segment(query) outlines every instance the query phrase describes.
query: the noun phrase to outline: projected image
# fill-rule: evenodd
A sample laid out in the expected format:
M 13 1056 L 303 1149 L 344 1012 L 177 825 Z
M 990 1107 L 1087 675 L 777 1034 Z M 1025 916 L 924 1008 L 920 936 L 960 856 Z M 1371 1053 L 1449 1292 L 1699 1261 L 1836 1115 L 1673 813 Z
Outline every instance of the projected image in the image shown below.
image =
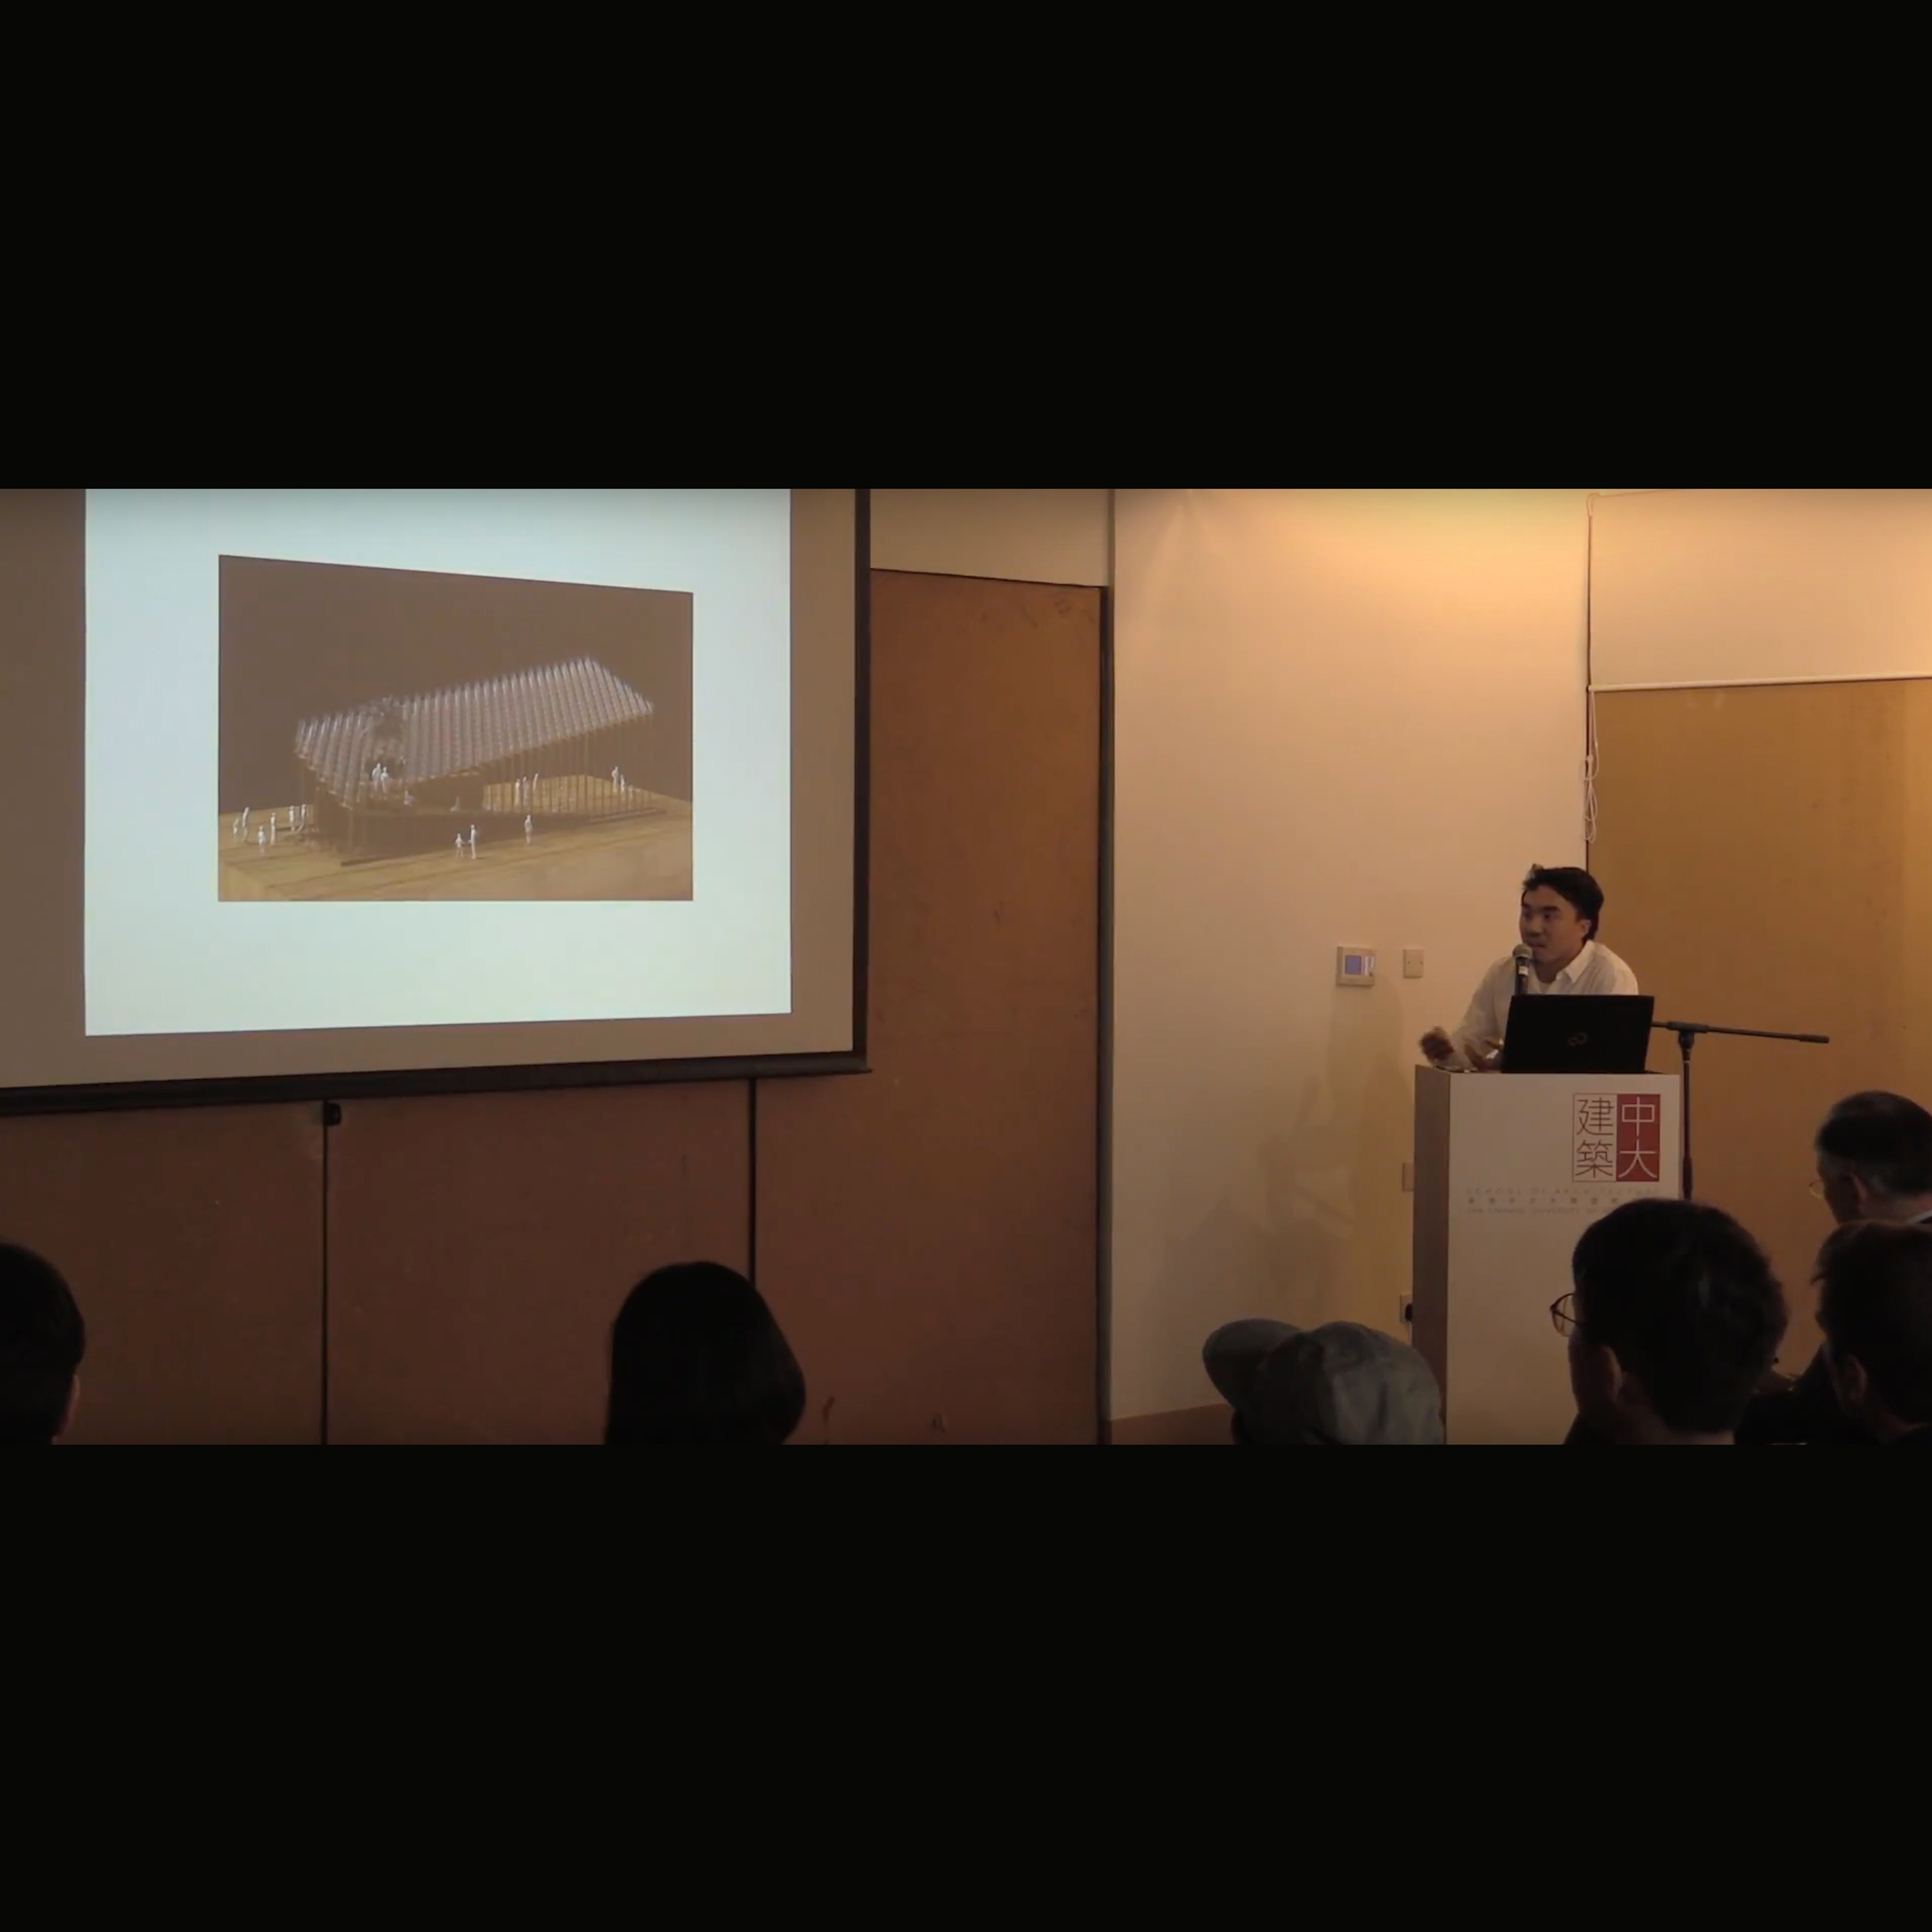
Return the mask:
M 220 781 L 215 840 L 223 901 L 688 901 L 693 897 L 692 597 L 680 592 L 364 568 L 224 556 L 220 561 Z

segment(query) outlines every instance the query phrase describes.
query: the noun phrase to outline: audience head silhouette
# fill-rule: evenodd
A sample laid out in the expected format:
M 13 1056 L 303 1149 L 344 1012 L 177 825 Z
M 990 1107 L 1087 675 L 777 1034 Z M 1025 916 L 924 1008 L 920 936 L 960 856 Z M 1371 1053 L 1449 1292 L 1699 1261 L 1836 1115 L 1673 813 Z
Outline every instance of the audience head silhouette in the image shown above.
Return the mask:
M 1932 1113 L 1907 1098 L 1889 1092 L 1870 1091 L 1852 1095 L 1835 1105 L 1817 1132 L 1814 1151 L 1823 1196 L 1839 1223 L 1868 1220 L 1911 1221 L 1932 1216 Z
M 44 1446 L 53 1443 L 68 1427 L 76 1397 L 78 1372 L 85 1353 L 85 1324 L 71 1292 L 58 1273 L 38 1256 L 17 1246 L 0 1245 L 0 1444 Z
M 633 1289 L 614 1328 L 606 1443 L 614 1445 L 778 1445 L 785 1442 L 800 1425 L 806 1400 L 805 1378 L 763 1297 L 742 1275 L 718 1264 L 692 1264 L 661 1269 Z
M 1727 1442 L 1774 1360 L 1787 1322 L 1784 1296 L 1764 1252 L 1741 1226 L 1717 1209 L 1692 1202 L 1653 1200 L 1628 1203 L 1588 1229 L 1574 1252 L 1570 1330 L 1570 1372 L 1580 1418 L 1610 1439 L 1627 1444 Z
M 1210 1337 L 1203 1350 L 1207 1373 L 1234 1411 L 1233 1438 L 1244 1446 L 1439 1446 L 1444 1442 L 1440 1392 L 1428 1364 L 1415 1349 L 1360 1324 L 1338 1322 L 1304 1331 L 1274 1321 L 1251 1320 L 1227 1324 Z
M 1843 1407 L 1873 1441 L 1887 1445 L 1914 1442 L 1932 1447 L 1932 1228 L 1912 1225 L 1874 1222 L 1841 1227 L 1828 1240 L 1819 1258 L 1820 1316 L 1829 1373 Z

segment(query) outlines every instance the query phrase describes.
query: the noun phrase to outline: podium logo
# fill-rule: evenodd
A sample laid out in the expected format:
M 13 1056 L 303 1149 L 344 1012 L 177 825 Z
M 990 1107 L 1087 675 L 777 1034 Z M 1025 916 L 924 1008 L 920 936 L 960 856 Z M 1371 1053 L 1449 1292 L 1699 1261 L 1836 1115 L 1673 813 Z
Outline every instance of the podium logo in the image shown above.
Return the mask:
M 1573 1181 L 1588 1183 L 1657 1183 L 1661 1180 L 1661 1126 L 1660 1101 L 1656 1095 L 1577 1094 L 1573 1097 Z

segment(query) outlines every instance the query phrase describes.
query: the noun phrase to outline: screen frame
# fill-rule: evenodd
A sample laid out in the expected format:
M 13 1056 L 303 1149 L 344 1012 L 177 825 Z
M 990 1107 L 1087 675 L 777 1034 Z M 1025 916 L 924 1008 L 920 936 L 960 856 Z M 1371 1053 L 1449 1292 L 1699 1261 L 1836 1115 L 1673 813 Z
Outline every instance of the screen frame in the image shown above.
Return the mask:
M 325 1125 L 336 1125 L 344 1101 L 831 1076 L 868 1073 L 872 606 L 872 490 L 854 489 L 854 743 L 852 1046 L 850 1051 L 722 1058 L 596 1061 L 254 1076 L 193 1081 L 100 1083 L 0 1090 L 0 1118 L 321 1102 Z

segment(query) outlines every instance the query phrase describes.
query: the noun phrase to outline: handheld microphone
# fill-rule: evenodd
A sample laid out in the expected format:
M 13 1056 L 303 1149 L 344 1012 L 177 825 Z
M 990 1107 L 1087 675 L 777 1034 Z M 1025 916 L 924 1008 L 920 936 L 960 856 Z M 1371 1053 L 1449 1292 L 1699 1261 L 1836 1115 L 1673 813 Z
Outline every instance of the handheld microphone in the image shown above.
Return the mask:
M 1515 994 L 1520 997 L 1527 991 L 1527 982 L 1533 957 L 1531 950 L 1527 945 L 1520 944 L 1514 951 Z

